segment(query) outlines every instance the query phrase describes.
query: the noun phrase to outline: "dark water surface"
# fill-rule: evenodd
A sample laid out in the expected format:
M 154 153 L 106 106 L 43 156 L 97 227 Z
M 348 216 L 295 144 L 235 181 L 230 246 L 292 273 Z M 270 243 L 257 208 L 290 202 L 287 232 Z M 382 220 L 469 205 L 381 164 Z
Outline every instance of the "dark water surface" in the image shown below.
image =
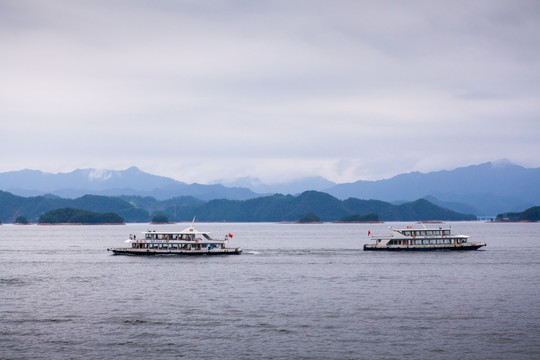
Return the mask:
M 225 359 L 428 359 L 540 359 L 540 224 L 494 224 L 478 222 L 457 222 L 451 224 L 454 231 L 471 235 L 471 241 L 485 241 L 488 245 L 484 250 L 464 252 L 403 253 L 362 252 L 362 245 L 368 241 L 367 232 L 382 233 L 390 224 L 331 224 L 309 225 L 283 224 L 196 224 L 198 229 L 207 230 L 220 237 L 229 232 L 235 234 L 230 246 L 241 246 L 245 251 L 241 256 L 163 257 L 112 256 L 106 247 L 122 247 L 129 234 L 146 230 L 150 225 L 134 224 L 123 226 L 0 226 L 0 359 L 60 359 L 83 358 L 116 359 L 148 358 Z M 188 224 L 152 226 L 152 229 L 183 228 Z

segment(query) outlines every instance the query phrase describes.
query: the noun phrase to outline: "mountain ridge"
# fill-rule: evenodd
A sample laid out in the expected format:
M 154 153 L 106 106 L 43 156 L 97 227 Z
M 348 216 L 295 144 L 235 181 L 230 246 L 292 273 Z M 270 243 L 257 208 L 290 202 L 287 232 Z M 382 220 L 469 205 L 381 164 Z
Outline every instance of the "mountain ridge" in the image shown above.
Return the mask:
M 51 194 L 67 198 L 76 198 L 87 194 L 107 196 L 128 195 L 150 196 L 163 200 L 177 196 L 193 195 L 203 200 L 210 200 L 217 197 L 225 197 L 240 200 L 261 196 L 247 189 L 233 187 L 229 188 L 219 184 L 207 185 L 194 183 L 189 184 L 167 177 L 146 173 L 133 166 L 125 170 L 112 170 L 78 169 L 71 172 L 54 174 L 42 172 L 38 170 L 24 170 L 0 173 L 0 189 L 21 196 L 37 196 L 47 194 Z
M 389 201 L 402 200 L 407 201 L 430 196 L 444 202 L 460 203 L 477 209 L 476 215 L 495 215 L 502 212 L 518 209 L 524 209 L 540 203 L 540 168 L 529 169 L 510 163 L 489 162 L 481 164 L 454 169 L 427 173 L 412 172 L 405 174 L 400 174 L 388 179 L 373 181 L 367 181 L 361 180 L 353 183 L 339 184 L 324 191 L 341 199 L 351 197 Z
M 297 195 L 310 190 L 325 192 L 343 201 L 349 197 L 364 199 L 376 199 L 394 203 L 401 202 L 408 202 L 421 198 L 427 198 L 432 202 L 459 212 L 470 211 L 478 216 L 494 216 L 499 213 L 511 211 L 520 211 L 540 203 L 540 168 L 527 168 L 504 161 L 497 161 L 457 168 L 426 173 L 414 172 L 399 174 L 391 178 L 371 181 L 361 180 L 349 183 L 336 184 L 322 177 L 309 177 L 271 185 L 265 184 L 255 177 L 247 177 L 232 181 L 208 185 L 195 183 L 189 184 L 170 178 L 146 173 L 133 166 L 125 170 L 112 170 L 78 169 L 68 173 L 52 174 L 30 169 L 0 173 L 0 189 L 21 196 L 35 196 L 51 194 L 66 198 L 76 198 L 87 194 L 106 196 L 150 196 L 162 201 L 181 196 L 192 196 L 205 201 L 217 199 L 246 200 L 277 193 Z

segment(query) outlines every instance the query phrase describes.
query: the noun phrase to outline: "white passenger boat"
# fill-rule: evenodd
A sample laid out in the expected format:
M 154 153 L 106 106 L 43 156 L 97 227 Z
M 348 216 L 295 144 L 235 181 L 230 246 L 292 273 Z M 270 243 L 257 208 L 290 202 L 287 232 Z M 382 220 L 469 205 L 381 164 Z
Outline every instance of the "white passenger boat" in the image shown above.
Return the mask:
M 222 240 L 212 238 L 208 232 L 199 231 L 193 228 L 193 222 L 190 227 L 178 232 L 172 231 L 150 231 L 143 232 L 140 238 L 134 235 L 130 235 L 130 239 L 126 240 L 132 246 L 124 248 L 107 248 L 116 255 L 124 254 L 125 255 L 218 255 L 241 254 L 242 250 L 238 247 L 229 249 L 226 245 L 233 234 L 227 234 Z
M 364 244 L 364 251 L 372 250 L 387 251 L 418 251 L 441 250 L 475 250 L 487 245 L 482 242 L 468 242 L 469 235 L 452 235 L 450 227 L 440 227 L 433 229 L 429 229 L 424 226 L 422 229 L 413 229 L 411 225 L 405 228 L 399 229 L 389 228 L 393 232 L 389 235 L 373 235 L 371 240 L 375 240 L 375 244 Z

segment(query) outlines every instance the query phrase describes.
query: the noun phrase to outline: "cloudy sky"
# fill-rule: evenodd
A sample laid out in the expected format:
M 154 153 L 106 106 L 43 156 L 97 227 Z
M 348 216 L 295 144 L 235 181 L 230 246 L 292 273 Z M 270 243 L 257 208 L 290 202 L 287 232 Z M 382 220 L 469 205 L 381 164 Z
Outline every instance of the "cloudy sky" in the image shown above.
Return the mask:
M 52 172 L 67 172 L 79 168 L 116 169 L 138 166 L 141 170 L 187 182 L 209 183 L 215 180 L 252 176 L 269 183 L 318 174 L 336 182 L 379 179 L 410 171 L 427 172 L 504 159 L 528 167 L 540 167 L 540 1 L 410 1 L 163 1 L 68 0 L 48 1 L 0 0 L 0 172 L 29 168 Z

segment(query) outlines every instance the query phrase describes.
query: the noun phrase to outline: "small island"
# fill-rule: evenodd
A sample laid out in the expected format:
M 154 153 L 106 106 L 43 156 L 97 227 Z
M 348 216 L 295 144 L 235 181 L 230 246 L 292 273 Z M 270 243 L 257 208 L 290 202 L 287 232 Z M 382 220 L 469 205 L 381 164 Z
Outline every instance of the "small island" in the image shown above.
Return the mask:
M 163 215 L 154 215 L 152 218 L 151 224 L 171 224 L 167 216 Z
M 298 221 L 298 223 L 304 224 L 309 223 L 319 223 L 321 222 L 319 216 L 311 212 L 310 213 L 303 215 Z
M 26 217 L 21 215 L 16 218 L 15 223 L 17 225 L 28 225 L 30 224 L 27 218 Z
M 87 225 L 110 224 L 124 224 L 124 218 L 115 213 L 95 213 L 87 210 L 71 208 L 62 208 L 60 209 L 52 210 L 40 216 L 39 220 L 39 224 L 80 224 Z

